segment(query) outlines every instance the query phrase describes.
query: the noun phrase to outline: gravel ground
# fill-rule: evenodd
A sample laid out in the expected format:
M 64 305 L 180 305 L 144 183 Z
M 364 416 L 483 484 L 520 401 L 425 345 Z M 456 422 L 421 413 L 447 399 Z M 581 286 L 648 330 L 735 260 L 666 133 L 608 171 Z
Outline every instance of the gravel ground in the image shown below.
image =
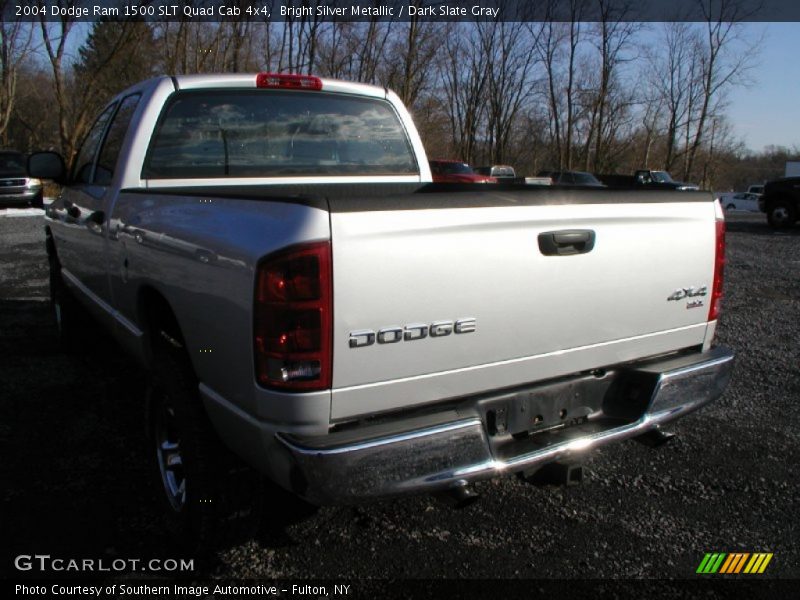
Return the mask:
M 763 577 L 800 579 L 797 467 L 800 457 L 800 227 L 781 235 L 768 229 L 761 214 L 742 214 L 729 217 L 724 312 L 717 339 L 738 353 L 732 383 L 721 401 L 670 427 L 678 439 L 655 451 L 631 441 L 604 448 L 587 459 L 588 471 L 581 486 L 538 488 L 509 477 L 476 486 L 483 498 L 466 509 L 454 510 L 429 497 L 415 497 L 354 508 L 325 508 L 279 532 L 265 529 L 251 542 L 225 552 L 207 574 L 224 577 L 309 578 L 353 580 L 367 578 L 696 578 L 695 570 L 706 552 L 774 552 L 774 557 Z M 100 337 L 83 356 L 65 355 L 57 351 L 47 300 L 47 271 L 43 249 L 42 216 L 0 220 L 0 431 L 3 561 L 0 573 L 12 574 L 11 557 L 37 552 L 69 557 L 150 557 L 162 554 L 167 542 L 154 517 L 157 510 L 142 441 L 141 374 L 112 341 Z

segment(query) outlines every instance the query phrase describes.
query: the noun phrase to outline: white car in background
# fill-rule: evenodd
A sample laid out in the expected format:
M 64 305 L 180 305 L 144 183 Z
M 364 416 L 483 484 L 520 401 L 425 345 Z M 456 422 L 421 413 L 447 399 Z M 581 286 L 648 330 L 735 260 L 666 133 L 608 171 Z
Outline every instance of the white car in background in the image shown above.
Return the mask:
M 758 199 L 758 195 L 750 192 L 741 192 L 739 193 L 724 193 L 719 195 L 720 205 L 727 211 L 733 210 L 759 212 Z

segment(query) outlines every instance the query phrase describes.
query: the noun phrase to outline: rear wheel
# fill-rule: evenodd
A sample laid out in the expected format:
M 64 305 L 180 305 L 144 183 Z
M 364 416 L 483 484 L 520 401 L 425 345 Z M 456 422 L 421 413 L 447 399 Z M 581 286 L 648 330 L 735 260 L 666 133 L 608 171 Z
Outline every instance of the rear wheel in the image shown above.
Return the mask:
M 198 384 L 184 350 L 157 343 L 147 398 L 150 453 L 154 460 L 155 474 L 162 498 L 162 515 L 166 531 L 176 544 L 186 551 L 202 556 L 252 537 L 256 533 L 260 516 L 261 477 L 230 452 L 217 437 L 199 398 Z
M 778 200 L 771 203 L 767 209 L 767 217 L 769 225 L 776 229 L 784 229 L 792 226 L 797 220 L 797 211 L 794 203 L 787 200 Z
M 726 211 L 727 210 L 731 210 L 736 208 L 735 204 L 731 203 L 729 203 L 729 204 L 725 206 Z

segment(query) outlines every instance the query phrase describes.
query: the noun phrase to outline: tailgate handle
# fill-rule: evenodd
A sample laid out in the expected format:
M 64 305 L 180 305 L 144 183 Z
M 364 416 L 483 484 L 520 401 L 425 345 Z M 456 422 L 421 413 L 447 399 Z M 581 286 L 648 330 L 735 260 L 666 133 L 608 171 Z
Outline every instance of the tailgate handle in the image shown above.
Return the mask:
M 543 255 L 549 256 L 560 255 L 570 255 L 588 253 L 593 249 L 595 241 L 595 232 L 592 230 L 564 230 L 560 231 L 547 232 L 539 234 L 538 239 L 539 248 Z

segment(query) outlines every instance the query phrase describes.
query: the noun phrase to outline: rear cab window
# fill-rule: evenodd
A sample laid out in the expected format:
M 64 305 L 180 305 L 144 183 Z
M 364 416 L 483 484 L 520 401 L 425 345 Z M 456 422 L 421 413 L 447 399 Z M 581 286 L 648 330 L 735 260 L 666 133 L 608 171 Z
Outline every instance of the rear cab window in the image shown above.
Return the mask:
M 279 177 L 417 175 L 419 170 L 414 153 L 402 123 L 390 103 L 386 100 L 323 92 L 244 90 L 188 90 L 176 92 L 164 108 L 147 153 L 142 172 L 143 179 L 263 177 Z

